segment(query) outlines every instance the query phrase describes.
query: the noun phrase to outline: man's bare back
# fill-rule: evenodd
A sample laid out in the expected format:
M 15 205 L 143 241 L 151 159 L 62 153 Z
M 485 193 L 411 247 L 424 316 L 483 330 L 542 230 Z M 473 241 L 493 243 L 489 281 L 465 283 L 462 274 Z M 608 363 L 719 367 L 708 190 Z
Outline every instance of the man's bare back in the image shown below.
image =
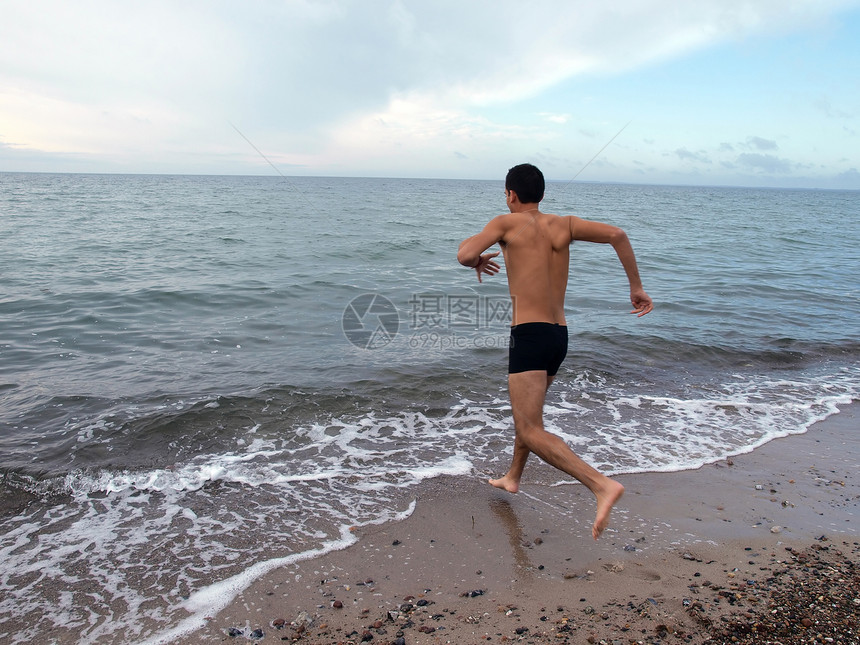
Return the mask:
M 591 534 L 596 539 L 608 525 L 610 512 L 625 491 L 622 485 L 600 473 L 581 459 L 558 437 L 543 428 L 543 407 L 545 395 L 566 352 L 567 335 L 564 305 L 568 279 L 571 242 L 578 240 L 609 244 L 613 247 L 628 277 L 633 311 L 640 317 L 652 311 L 653 303 L 642 287 L 634 254 L 626 234 L 620 228 L 571 216 L 562 217 L 541 212 L 538 207 L 544 192 L 544 178 L 535 166 L 524 164 L 511 169 L 506 180 L 506 200 L 510 213 L 494 218 L 477 234 L 463 241 L 458 252 L 458 262 L 476 270 L 479 281 L 501 271 L 495 259 L 499 252 L 484 253 L 497 242 L 503 249 L 513 310 L 508 382 L 516 434 L 511 466 L 504 477 L 490 480 L 491 485 L 513 493 L 517 492 L 527 457 L 532 453 L 586 485 L 596 497 L 597 510 Z
M 565 325 L 564 298 L 568 281 L 571 237 L 569 219 L 536 211 L 516 212 L 501 216 L 507 229 L 500 242 L 504 254 L 510 291 L 514 305 L 512 325 L 530 322 L 549 322 Z
M 561 216 L 540 212 L 534 203 L 521 204 L 515 196 L 513 201 L 509 195 L 508 200 L 511 213 L 499 216 L 490 221 L 482 232 L 464 241 L 461 245 L 458 258 L 462 264 L 476 268 L 479 272 L 492 275 L 498 268 L 492 258 L 499 254 L 480 254 L 494 244 L 499 243 L 503 250 L 513 308 L 513 325 L 529 322 L 546 322 L 565 325 L 564 306 L 569 273 L 570 245 L 576 240 L 612 244 L 630 280 L 633 311 L 641 316 L 652 310 L 651 302 L 642 288 L 632 248 L 624 231 L 617 227 L 572 216 Z

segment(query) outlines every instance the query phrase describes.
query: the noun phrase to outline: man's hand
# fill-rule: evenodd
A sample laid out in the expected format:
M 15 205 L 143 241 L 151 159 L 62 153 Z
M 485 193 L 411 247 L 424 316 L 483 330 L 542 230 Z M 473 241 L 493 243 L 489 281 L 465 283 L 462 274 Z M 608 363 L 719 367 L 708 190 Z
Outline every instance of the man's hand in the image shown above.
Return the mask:
M 492 276 L 496 274 L 500 271 L 500 265 L 491 259 L 499 255 L 498 251 L 491 253 L 487 253 L 480 256 L 477 264 L 473 267 L 476 271 L 479 282 L 482 282 L 482 273 Z
M 642 317 L 653 310 L 653 302 L 646 292 L 640 288 L 636 290 L 631 290 L 631 302 L 634 308 L 630 313 L 638 314 L 638 317 Z

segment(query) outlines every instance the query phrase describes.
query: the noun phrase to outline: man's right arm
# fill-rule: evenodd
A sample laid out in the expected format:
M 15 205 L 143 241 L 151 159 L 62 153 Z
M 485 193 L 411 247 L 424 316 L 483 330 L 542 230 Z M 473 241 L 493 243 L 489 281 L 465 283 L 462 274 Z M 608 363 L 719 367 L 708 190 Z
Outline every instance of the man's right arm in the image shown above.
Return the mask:
M 459 263 L 476 270 L 480 282 L 482 273 L 492 275 L 500 271 L 500 266 L 492 259 L 498 256 L 499 252 L 484 254 L 487 249 L 502 240 L 505 230 L 499 216 L 490 221 L 481 232 L 463 241 L 459 246 L 457 258 Z
M 629 282 L 631 302 L 634 307 L 632 313 L 637 313 L 640 317 L 650 312 L 654 308 L 651 299 L 643 289 L 633 248 L 625 231 L 618 227 L 599 222 L 585 220 L 571 215 L 570 220 L 570 229 L 571 239 L 599 243 L 608 243 L 613 247 L 625 271 Z
M 488 223 L 481 232 L 466 239 L 459 245 L 457 259 L 463 265 L 472 268 L 474 268 L 478 258 L 489 248 L 500 241 L 504 234 L 504 228 L 500 220 L 500 216 L 495 218 Z

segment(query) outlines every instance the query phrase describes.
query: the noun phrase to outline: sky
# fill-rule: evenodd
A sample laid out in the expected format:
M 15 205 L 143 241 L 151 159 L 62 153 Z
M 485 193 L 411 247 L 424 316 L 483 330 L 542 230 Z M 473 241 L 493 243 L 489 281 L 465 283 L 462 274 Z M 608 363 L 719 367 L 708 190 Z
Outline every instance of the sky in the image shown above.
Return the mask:
M 533 0 L 268 0 L 104 1 L 0 0 L 0 171 L 400 177 L 502 179 L 508 168 L 523 161 L 538 164 L 548 179 L 653 184 L 860 189 L 860 0 Z

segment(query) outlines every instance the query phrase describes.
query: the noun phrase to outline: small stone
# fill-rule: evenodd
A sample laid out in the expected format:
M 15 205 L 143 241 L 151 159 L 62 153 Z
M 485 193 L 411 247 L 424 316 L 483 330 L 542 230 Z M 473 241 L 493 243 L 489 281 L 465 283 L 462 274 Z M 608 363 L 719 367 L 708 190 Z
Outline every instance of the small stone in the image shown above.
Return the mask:
M 343 607 L 343 602 L 339 600 L 335 600 L 332 604 L 333 608 L 338 609 L 344 608 Z
M 772 526 L 770 530 L 771 533 L 776 534 L 781 533 L 782 529 L 782 527 L 778 526 Z
M 401 544 L 401 541 L 396 539 L 392 542 L 392 546 L 397 546 Z
M 401 637 L 397 637 L 399 638 L 396 638 L 393 644 L 394 645 L 405 645 L 405 638 Z
M 230 627 L 227 631 L 228 636 L 233 637 L 235 637 L 243 635 L 243 631 L 240 629 Z
M 804 617 L 801 621 L 801 623 L 804 627 L 808 628 L 812 626 L 813 625 L 813 621 L 809 618 L 808 617 Z
M 539 537 L 537 537 L 536 539 L 535 537 L 534 544 L 536 545 L 540 545 L 543 543 L 543 539 Z
M 529 631 L 527 627 L 519 627 L 514 630 L 517 635 L 521 635 Z
M 285 626 L 286 622 L 286 620 L 282 618 L 279 618 L 272 621 L 272 626 L 277 629 L 281 629 Z
M 258 640 L 263 638 L 264 634 L 263 630 L 258 628 L 258 629 L 253 630 L 249 636 L 250 636 L 250 638 Z

